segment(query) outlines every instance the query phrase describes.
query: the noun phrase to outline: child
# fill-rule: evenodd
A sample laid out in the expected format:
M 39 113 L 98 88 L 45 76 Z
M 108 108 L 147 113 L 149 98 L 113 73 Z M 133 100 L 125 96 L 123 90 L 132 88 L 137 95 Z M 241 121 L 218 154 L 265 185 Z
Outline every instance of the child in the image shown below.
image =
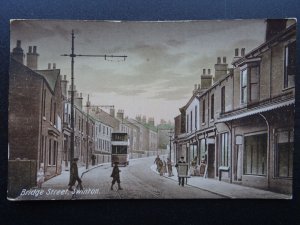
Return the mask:
M 118 190 L 122 190 L 122 189 L 120 185 L 120 177 L 119 173 L 121 172 L 119 169 L 118 164 L 120 163 L 116 162 L 115 161 L 114 166 L 111 176 L 113 178 L 111 186 L 111 190 L 113 190 L 113 186 L 117 180 L 118 186 Z

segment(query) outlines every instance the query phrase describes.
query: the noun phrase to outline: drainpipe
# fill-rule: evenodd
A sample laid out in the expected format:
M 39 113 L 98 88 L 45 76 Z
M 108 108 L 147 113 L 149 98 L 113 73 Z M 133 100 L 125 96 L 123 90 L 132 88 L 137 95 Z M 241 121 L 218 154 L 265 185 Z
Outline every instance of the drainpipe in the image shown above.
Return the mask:
M 230 183 L 232 183 L 232 173 L 233 175 L 232 168 L 232 161 L 233 163 L 232 156 L 233 155 L 232 152 L 233 152 L 232 149 L 233 144 L 232 143 L 232 121 L 230 121 L 230 127 L 227 122 L 224 123 L 228 128 L 229 129 L 231 142 L 230 149 Z
M 265 120 L 267 127 L 268 133 L 267 148 L 267 176 L 268 188 L 270 188 L 270 148 L 271 150 L 270 145 L 270 127 L 269 122 L 265 116 L 263 114 L 259 113 L 260 116 Z
M 269 93 L 269 97 L 271 100 L 272 94 L 272 58 L 273 56 L 272 51 L 272 47 L 270 47 L 270 71 L 269 75 L 270 73 L 269 80 L 270 84 Z

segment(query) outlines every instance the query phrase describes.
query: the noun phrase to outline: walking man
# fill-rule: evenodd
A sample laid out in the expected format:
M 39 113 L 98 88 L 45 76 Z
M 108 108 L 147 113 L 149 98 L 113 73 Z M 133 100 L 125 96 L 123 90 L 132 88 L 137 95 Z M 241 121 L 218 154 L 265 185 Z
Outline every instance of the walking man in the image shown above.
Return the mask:
M 113 186 L 115 183 L 116 181 L 118 184 L 118 190 L 123 190 L 120 185 L 120 174 L 118 174 L 122 171 L 119 170 L 118 164 L 120 163 L 116 162 L 115 161 L 114 166 L 111 176 L 113 178 L 111 186 L 111 190 L 113 190 Z
M 154 162 L 156 165 L 157 167 L 156 169 L 159 173 L 159 164 L 158 166 L 160 159 L 158 154 L 157 157 L 156 157 Z
M 79 177 L 78 173 L 78 169 L 77 164 L 78 158 L 74 158 L 71 166 L 71 176 L 69 184 L 69 188 L 68 189 L 69 191 L 73 191 L 73 188 L 72 188 L 75 184 L 77 180 L 78 183 L 78 187 L 79 185 L 80 190 L 83 190 L 82 184 L 82 180 Z

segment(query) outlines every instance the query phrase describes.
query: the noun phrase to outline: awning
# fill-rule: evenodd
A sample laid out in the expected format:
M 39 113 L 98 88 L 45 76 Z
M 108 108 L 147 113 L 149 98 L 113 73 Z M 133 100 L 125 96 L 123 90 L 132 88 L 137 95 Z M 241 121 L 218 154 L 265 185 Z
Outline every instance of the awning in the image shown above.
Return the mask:
M 216 121 L 218 122 L 216 123 L 220 122 L 224 122 L 233 120 L 249 116 L 265 112 L 279 108 L 286 106 L 287 106 L 291 105 L 295 103 L 295 100 L 293 99 L 288 101 L 287 101 L 271 105 L 267 106 L 260 106 L 250 110 L 244 111 L 246 112 L 238 113 L 238 111 L 235 115 L 231 115 L 227 117 L 222 118 Z

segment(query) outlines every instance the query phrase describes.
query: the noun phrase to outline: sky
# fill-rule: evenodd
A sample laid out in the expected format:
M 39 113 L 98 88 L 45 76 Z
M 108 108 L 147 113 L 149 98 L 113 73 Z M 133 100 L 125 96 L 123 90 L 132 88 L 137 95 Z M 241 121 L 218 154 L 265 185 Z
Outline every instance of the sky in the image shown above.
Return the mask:
M 78 92 L 82 92 L 85 102 L 89 93 L 92 105 L 114 105 L 116 110 L 123 109 L 126 117 L 134 118 L 138 115 L 144 115 L 148 117 L 154 117 L 156 125 L 162 119 L 173 122 L 175 117 L 180 113 L 179 108 L 185 105 L 192 95 L 194 84 L 199 83 L 203 69 L 210 69 L 214 74 L 214 65 L 217 61 L 217 57 L 226 57 L 230 68 L 234 53 L 235 48 L 246 48 L 246 53 L 263 43 L 265 39 L 266 24 L 264 20 L 171 21 L 164 22 L 104 21 L 30 20 L 13 20 L 11 24 L 11 51 L 16 45 L 16 41 L 21 40 L 24 53 L 28 53 L 28 46 L 36 46 L 39 54 L 38 69 L 47 69 L 49 63 L 56 63 L 56 68 L 61 69 L 61 74 L 66 76 L 70 81 L 71 61 L 70 57 L 64 57 L 60 54 L 71 54 L 71 31 L 74 30 L 75 36 L 75 54 L 127 55 L 125 62 L 122 58 L 109 59 L 89 57 L 76 57 L 74 70 L 75 84 Z

